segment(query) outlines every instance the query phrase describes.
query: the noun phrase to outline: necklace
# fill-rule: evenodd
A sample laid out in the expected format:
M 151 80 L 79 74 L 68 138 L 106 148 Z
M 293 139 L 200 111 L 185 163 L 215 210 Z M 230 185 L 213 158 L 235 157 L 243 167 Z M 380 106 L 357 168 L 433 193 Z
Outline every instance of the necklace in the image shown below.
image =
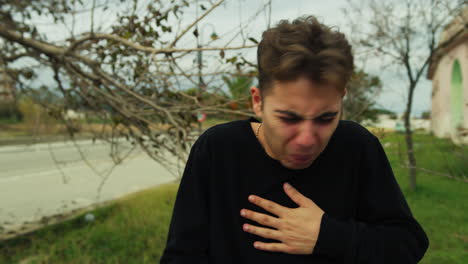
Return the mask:
M 261 127 L 263 123 L 260 123 L 260 124 L 257 129 L 256 132 L 256 134 L 255 134 L 258 139 L 259 132 Z

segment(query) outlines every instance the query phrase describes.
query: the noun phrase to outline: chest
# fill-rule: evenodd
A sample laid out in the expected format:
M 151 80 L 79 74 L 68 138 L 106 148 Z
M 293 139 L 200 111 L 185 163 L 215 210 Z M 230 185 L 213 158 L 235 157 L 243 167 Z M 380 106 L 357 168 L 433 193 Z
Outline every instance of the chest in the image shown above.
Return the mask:
M 218 164 L 223 166 L 218 168 L 219 172 L 215 172 L 216 176 L 212 182 L 213 197 L 216 202 L 212 205 L 219 207 L 223 210 L 231 210 L 237 213 L 244 208 L 266 213 L 262 209 L 250 203 L 247 199 L 249 195 L 253 194 L 287 207 L 293 208 L 298 206 L 284 193 L 283 184 L 287 182 L 294 186 L 300 193 L 312 200 L 327 213 L 339 218 L 351 218 L 355 216 L 358 205 L 359 185 L 359 172 L 357 167 L 344 160 L 335 160 L 333 164 L 323 162 L 300 172 L 288 170 L 270 161 L 258 161 L 254 165 L 251 157 L 240 157 L 235 161 Z

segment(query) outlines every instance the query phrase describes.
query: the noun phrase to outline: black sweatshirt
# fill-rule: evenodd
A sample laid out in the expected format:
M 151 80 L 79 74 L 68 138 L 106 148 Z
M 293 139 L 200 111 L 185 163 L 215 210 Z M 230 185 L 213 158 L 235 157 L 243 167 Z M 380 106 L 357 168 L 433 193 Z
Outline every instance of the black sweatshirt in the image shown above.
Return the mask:
M 222 124 L 211 128 L 201 135 L 192 148 L 179 188 L 170 226 L 167 245 L 160 263 L 246 263 L 265 264 L 284 263 L 290 264 L 303 263 L 399 263 L 416 263 L 423 257 L 429 242 L 424 231 L 414 218 L 395 179 L 386 155 L 377 138 L 360 125 L 349 121 L 341 121 L 325 149 L 309 168 L 298 170 L 291 170 L 284 167 L 277 161 L 268 156 L 255 136 L 250 125 L 256 119 L 251 119 Z M 273 241 L 242 231 L 243 223 L 258 224 L 240 216 L 240 209 L 245 208 L 262 213 L 271 214 L 247 201 L 248 195 L 254 194 L 292 209 L 298 206 L 284 192 L 282 186 L 283 182 L 288 182 L 304 195 L 311 199 L 324 211 L 317 243 L 311 255 L 295 255 L 257 250 L 253 246 L 254 241 Z

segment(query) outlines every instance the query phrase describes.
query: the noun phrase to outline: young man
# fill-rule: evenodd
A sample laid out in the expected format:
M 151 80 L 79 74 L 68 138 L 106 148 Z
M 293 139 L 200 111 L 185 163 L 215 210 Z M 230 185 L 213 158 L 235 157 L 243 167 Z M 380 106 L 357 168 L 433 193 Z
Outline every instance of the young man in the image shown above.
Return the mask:
M 264 32 L 258 51 L 259 87 L 251 88 L 254 112 L 262 119 L 261 123 L 254 119 L 232 122 L 210 128 L 197 140 L 191 151 L 178 192 L 166 247 L 161 263 L 385 263 L 416 263 L 422 258 L 428 246 L 428 240 L 423 230 L 413 217 L 395 179 L 384 151 L 376 137 L 356 123 L 339 120 L 346 85 L 353 71 L 353 59 L 350 46 L 343 35 L 320 23 L 313 17 L 305 17 L 292 22 L 282 21 L 275 27 Z

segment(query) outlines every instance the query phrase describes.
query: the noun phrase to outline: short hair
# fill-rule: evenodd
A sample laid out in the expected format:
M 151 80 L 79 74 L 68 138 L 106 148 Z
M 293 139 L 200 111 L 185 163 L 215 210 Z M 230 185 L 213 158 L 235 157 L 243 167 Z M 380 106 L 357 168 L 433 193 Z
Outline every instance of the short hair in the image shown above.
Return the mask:
M 286 20 L 281 20 L 276 26 L 265 31 L 259 44 L 257 52 L 259 79 L 259 88 L 261 93 L 264 94 L 271 88 L 274 81 L 293 81 L 303 76 L 309 78 L 309 80 L 322 84 L 329 84 L 334 86 L 339 90 L 343 91 L 352 74 L 354 62 L 351 47 L 343 34 L 321 23 L 313 16 L 299 17 L 291 23 Z

